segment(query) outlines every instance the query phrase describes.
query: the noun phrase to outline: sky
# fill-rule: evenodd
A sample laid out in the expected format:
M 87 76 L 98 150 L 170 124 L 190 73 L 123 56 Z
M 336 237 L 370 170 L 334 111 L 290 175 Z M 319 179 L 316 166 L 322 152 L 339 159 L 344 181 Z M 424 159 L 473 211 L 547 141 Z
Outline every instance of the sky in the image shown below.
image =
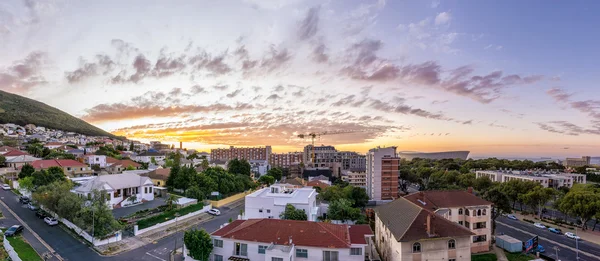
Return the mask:
M 600 98 L 598 80 L 600 35 L 596 33 L 600 19 L 593 11 L 600 7 L 600 2 L 492 1 L 326 0 L 118 1 L 8 0 L 0 2 L 0 90 L 22 95 L 48 104 L 116 134 L 143 141 L 158 140 L 168 143 L 184 142 L 184 147 L 204 150 L 228 146 L 272 146 L 275 152 L 297 151 L 312 141 L 297 136 L 309 133 L 328 133 L 317 138 L 314 143 L 332 145 L 339 149 L 363 152 L 377 146 L 397 146 L 400 151 L 421 151 L 470 150 L 473 157 L 555 157 L 600 155 Z

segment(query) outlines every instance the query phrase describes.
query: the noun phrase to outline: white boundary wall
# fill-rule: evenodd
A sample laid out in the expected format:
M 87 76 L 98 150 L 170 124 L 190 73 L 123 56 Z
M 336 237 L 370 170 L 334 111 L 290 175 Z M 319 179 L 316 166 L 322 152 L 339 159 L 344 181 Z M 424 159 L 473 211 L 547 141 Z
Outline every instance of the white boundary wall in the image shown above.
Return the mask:
M 118 242 L 118 241 L 122 240 L 122 234 L 120 231 L 116 232 L 115 236 L 112 236 L 106 239 L 92 239 L 92 236 L 90 235 L 86 232 L 69 221 L 63 218 L 59 218 L 59 221 L 63 223 L 66 226 L 74 230 L 77 234 L 81 236 L 87 241 L 91 243 L 95 246 L 105 245 L 105 244 Z
M 170 225 L 176 222 L 177 221 L 184 220 L 198 215 L 206 212 L 212 208 L 210 204 L 205 206 L 200 210 L 193 212 L 187 214 L 165 222 L 156 224 L 156 225 L 143 229 L 139 230 L 137 225 L 134 226 L 134 235 L 136 236 L 156 229 Z
M 14 249 L 10 244 L 5 235 L 4 238 L 3 245 L 9 256 L 13 261 L 22 261 Z

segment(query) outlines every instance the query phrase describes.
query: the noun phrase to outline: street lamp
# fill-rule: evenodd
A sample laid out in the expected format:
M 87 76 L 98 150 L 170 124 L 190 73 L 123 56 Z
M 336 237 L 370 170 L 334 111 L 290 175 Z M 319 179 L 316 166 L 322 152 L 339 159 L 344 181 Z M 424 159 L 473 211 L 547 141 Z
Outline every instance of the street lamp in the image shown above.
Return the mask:
M 556 251 L 556 260 L 559 261 L 560 261 L 558 254 L 559 248 L 556 246 L 555 245 L 553 249 Z
M 578 242 L 577 233 L 577 228 L 575 225 L 575 234 L 576 248 L 577 252 L 576 250 L 576 259 L 578 260 L 580 259 L 579 256 Z
M 177 244 L 177 239 L 178 225 L 178 221 L 179 213 L 175 213 L 175 217 L 176 225 L 175 230 L 176 228 L 175 235 L 175 243 L 174 247 L 173 254 L 176 254 Z

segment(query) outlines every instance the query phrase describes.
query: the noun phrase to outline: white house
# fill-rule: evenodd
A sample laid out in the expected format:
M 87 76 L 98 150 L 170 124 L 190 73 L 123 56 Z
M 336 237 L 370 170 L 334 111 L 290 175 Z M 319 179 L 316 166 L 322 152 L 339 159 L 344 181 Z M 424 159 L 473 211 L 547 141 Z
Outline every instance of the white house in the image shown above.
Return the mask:
M 86 163 L 90 165 L 90 166 L 95 165 L 99 165 L 100 168 L 104 168 L 107 167 L 107 156 L 105 155 L 96 155 L 90 154 L 84 156 Z
M 153 184 L 150 178 L 131 173 L 126 173 L 124 174 L 118 174 L 97 176 L 84 183 L 80 186 L 75 188 L 73 192 L 86 198 L 90 198 L 94 190 L 103 191 L 107 192 L 107 203 L 111 208 L 120 207 L 141 202 L 142 201 L 154 201 Z
M 153 151 L 146 151 L 135 156 L 134 159 L 136 161 L 141 162 L 148 163 L 152 162 L 152 158 L 154 158 L 156 162 L 162 161 L 165 160 L 165 155 L 161 153 Z
M 297 261 L 312 260 L 335 261 L 363 261 L 371 259 L 366 255 L 369 239 L 373 234 L 368 225 L 338 225 L 327 223 L 303 221 L 267 219 L 251 219 L 247 220 L 237 220 L 219 229 L 211 234 L 214 247 L 210 259 L 214 261 L 235 260 L 270 261 Z M 186 256 L 186 261 L 193 260 L 190 256 Z
M 57 142 L 49 142 L 45 144 L 44 143 L 44 147 L 51 149 L 56 149 L 64 145 L 63 143 Z
M 262 189 L 250 194 L 245 197 L 245 218 L 251 219 L 262 218 L 266 218 L 279 219 L 279 215 L 284 211 L 287 204 L 291 204 L 298 209 L 303 209 L 306 213 L 309 221 L 316 221 L 318 214 L 318 208 L 316 204 L 316 199 L 317 193 L 315 189 L 311 187 L 296 188 L 280 184 L 276 184 L 266 188 Z

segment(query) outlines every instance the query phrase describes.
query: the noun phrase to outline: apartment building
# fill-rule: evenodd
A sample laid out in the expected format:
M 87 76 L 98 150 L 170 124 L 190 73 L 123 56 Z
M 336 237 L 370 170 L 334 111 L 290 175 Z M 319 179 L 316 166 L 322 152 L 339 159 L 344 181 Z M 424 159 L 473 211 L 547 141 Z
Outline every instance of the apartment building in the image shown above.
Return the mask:
M 400 158 L 396 156 L 396 147 L 378 147 L 368 151 L 366 156 L 367 160 L 366 164 L 367 170 L 366 168 L 367 193 L 372 200 L 390 200 L 398 198 L 398 182 L 399 176 Z
M 586 166 L 589 166 L 591 162 L 591 157 L 589 156 L 584 156 L 580 158 L 566 158 L 564 162 L 564 166 L 568 168 L 574 168 Z
M 375 216 L 375 242 L 382 260 L 391 261 L 412 261 L 431 260 L 464 261 L 471 260 L 471 238 L 475 234 L 465 227 L 444 218 L 404 198 L 400 198 L 381 206 L 377 206 L 374 210 Z
M 501 170 L 499 171 L 476 171 L 476 177 L 486 177 L 495 182 L 507 182 L 511 180 L 533 181 L 539 183 L 541 186 L 546 187 L 555 188 L 566 187 L 570 188 L 576 183 L 586 184 L 586 175 L 582 174 L 557 172 L 537 171 L 523 171 Z
M 366 167 L 366 160 L 365 156 L 355 152 L 345 151 L 337 151 L 334 146 L 315 146 L 313 151 L 313 145 L 308 145 L 304 147 L 303 155 L 303 159 L 306 165 L 317 167 L 325 167 L 340 170 L 333 170 L 338 173 L 342 170 L 364 170 Z M 314 162 L 313 164 L 312 157 L 314 151 Z
M 289 152 L 287 153 L 271 153 L 269 159 L 269 164 L 271 167 L 290 168 L 292 165 L 297 164 L 303 162 L 303 153 L 299 152 Z
M 237 220 L 227 224 L 211 234 L 213 241 L 213 251 L 211 255 L 211 260 L 216 261 L 232 260 L 249 261 L 293 261 L 312 260 L 335 261 L 359 261 L 372 260 L 368 254 L 368 243 L 373 233 L 368 225 L 339 225 L 327 223 L 289 220 L 261 219 L 251 219 L 247 220 Z
M 237 148 L 231 145 L 230 148 L 211 149 L 210 157 L 212 161 L 227 161 L 232 159 L 259 160 L 270 160 L 270 155 L 272 154 L 272 150 L 271 146 L 261 147 L 249 147 Z
M 491 214 L 491 210 L 492 203 L 482 199 L 472 194 L 465 191 L 421 191 L 403 197 L 416 205 L 447 220 L 451 221 L 468 229 L 474 234 L 471 237 L 471 252 L 476 253 L 489 251 L 491 240 Z
M 304 210 L 307 215 L 309 221 L 316 221 L 318 214 L 318 208 L 316 204 L 316 199 L 317 193 L 315 189 L 311 187 L 307 187 L 297 188 L 293 186 L 287 186 L 283 184 L 276 184 L 269 187 L 261 189 L 250 194 L 245 197 L 245 208 L 244 217 L 248 219 L 266 218 L 273 219 L 279 219 L 280 214 L 284 212 L 287 204 L 292 204 L 295 208 Z
M 348 171 L 343 175 L 342 176 L 342 180 L 346 181 L 347 182 L 352 186 L 366 188 L 367 186 L 367 174 L 366 172 L 358 171 Z

